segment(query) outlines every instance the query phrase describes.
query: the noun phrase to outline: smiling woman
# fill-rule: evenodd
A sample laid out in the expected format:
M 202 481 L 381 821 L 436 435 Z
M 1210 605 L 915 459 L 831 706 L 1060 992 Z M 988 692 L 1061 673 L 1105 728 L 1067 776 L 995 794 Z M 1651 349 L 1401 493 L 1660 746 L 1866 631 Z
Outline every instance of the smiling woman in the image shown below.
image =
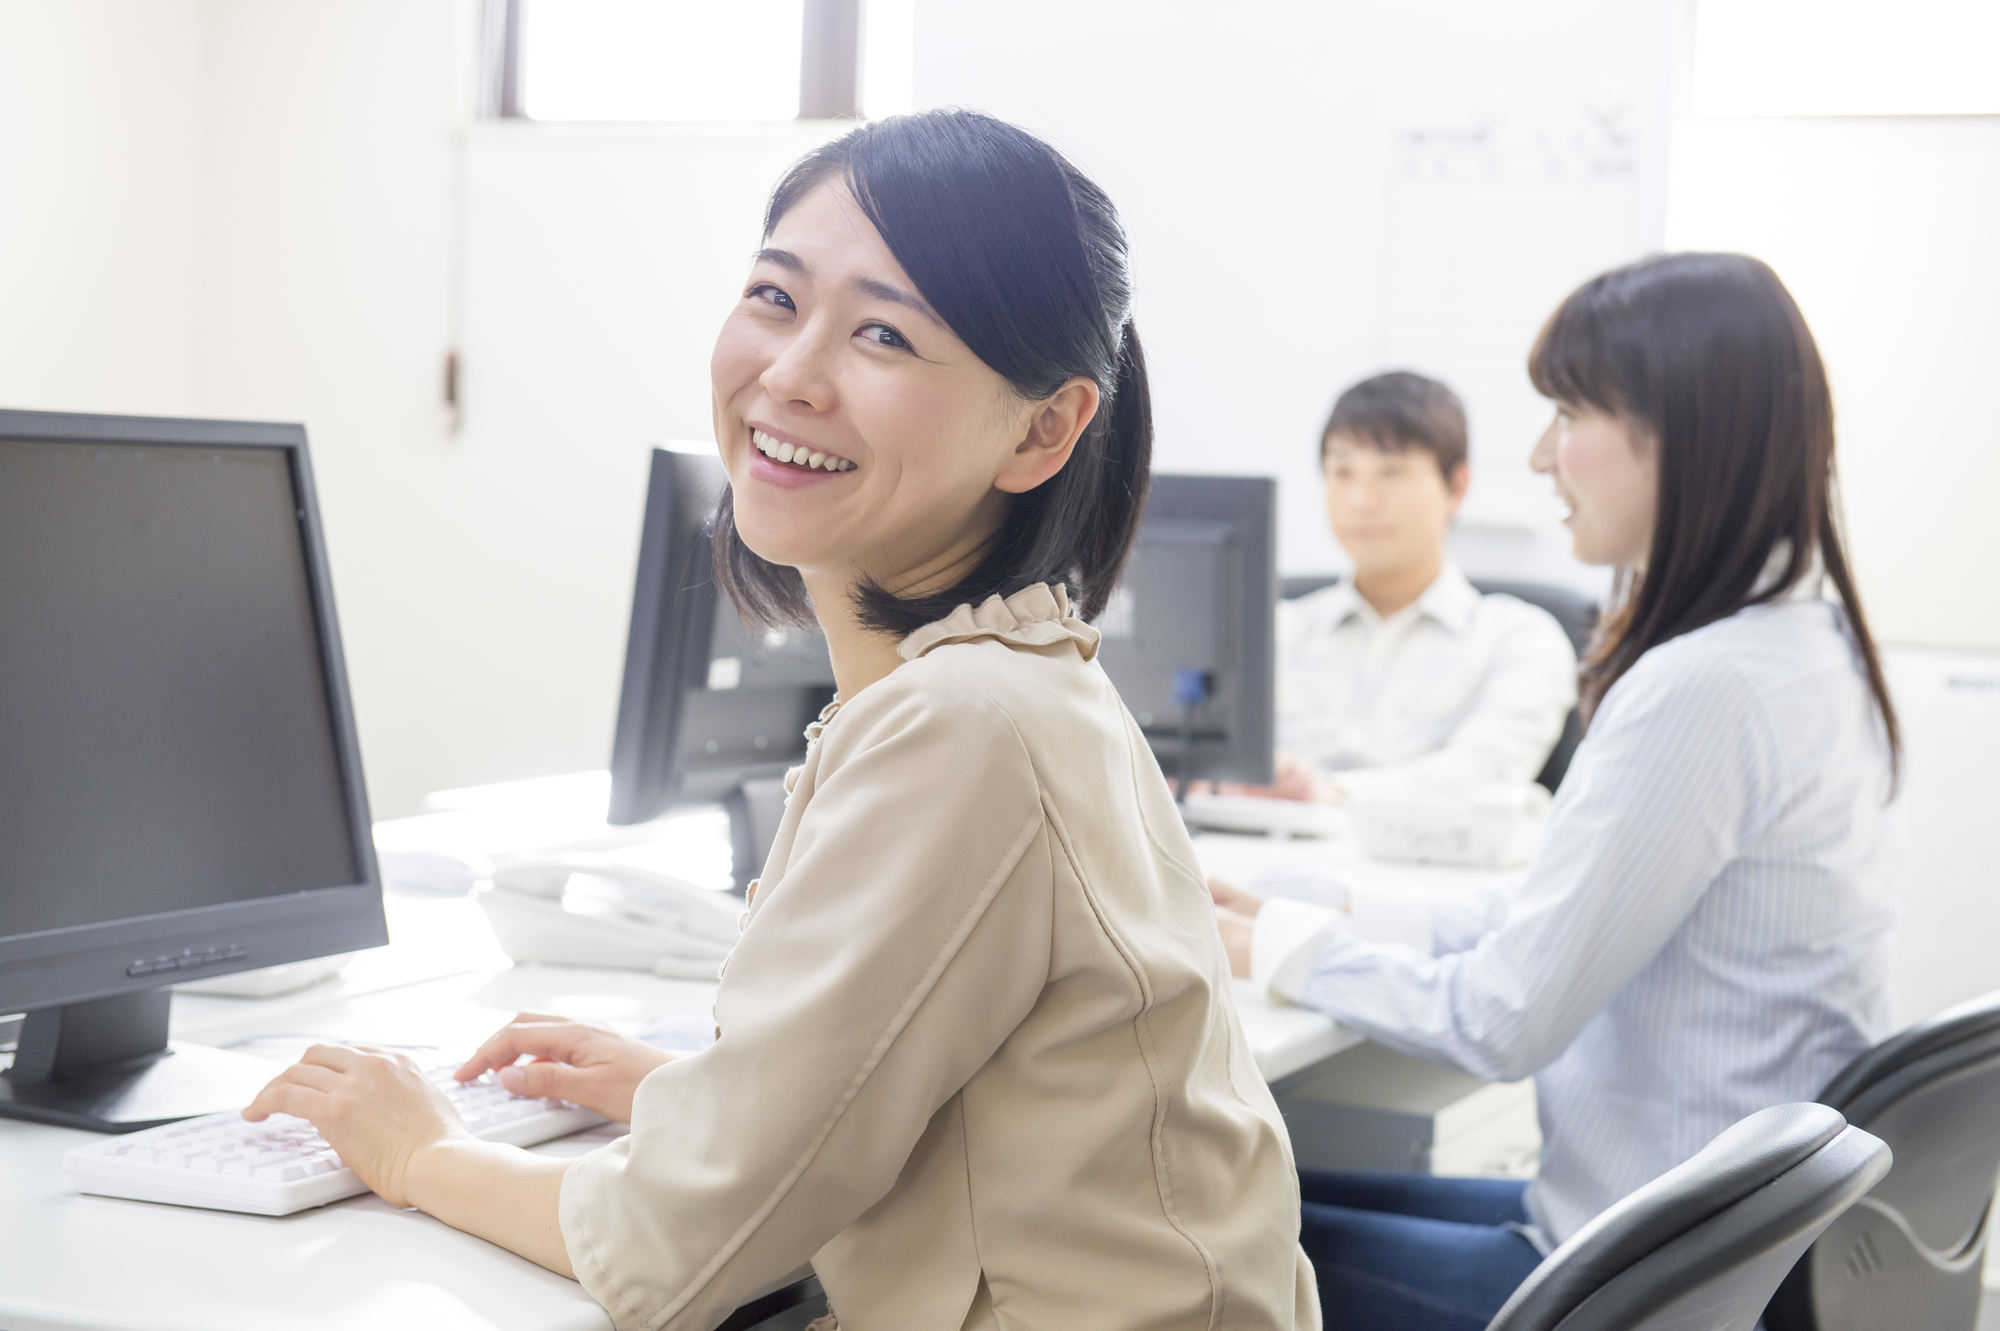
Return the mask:
M 1089 179 L 1043 145 L 987 117 L 952 112 L 896 119 L 835 141 L 804 159 L 776 187 L 745 298 L 715 348 L 716 431 L 734 482 L 716 521 L 717 561 L 725 586 L 757 618 L 808 623 L 824 569 L 800 543 L 830 538 L 831 523 L 880 518 L 894 541 L 859 551 L 855 617 L 872 628 L 906 634 L 966 601 L 1066 578 L 1089 619 L 1101 613 L 1136 529 L 1150 455 L 1151 419 L 1143 355 L 1130 317 L 1124 239 L 1109 201 Z M 862 447 L 873 453 L 873 476 L 856 476 L 840 516 L 768 493 L 784 473 L 747 461 L 759 446 L 753 431 L 778 446 L 832 454 L 860 468 Z M 948 467 L 909 467 L 912 450 L 933 454 Z M 868 435 L 869 445 L 832 436 L 841 429 Z
M 808 732 L 809 747 L 715 998 L 716 1043 L 679 1059 L 607 1031 L 526 1013 L 488 1042 L 458 1075 L 496 1070 L 510 1090 L 572 1100 L 632 1126 L 630 1136 L 570 1162 L 472 1140 L 417 1072 L 385 1053 L 316 1047 L 247 1110 L 305 1115 L 374 1189 L 578 1278 L 621 1328 L 705 1329 L 809 1261 L 850 1327 L 1302 1330 L 1319 1326 L 1311 1269 L 1297 1243 L 1299 1193 L 1282 1119 L 1247 1050 L 1194 852 L 1151 751 L 1095 658 L 1099 612 L 1127 557 L 1145 490 L 1152 429 L 1121 228 L 1104 194 L 1041 141 L 986 116 L 955 111 L 892 119 L 857 130 L 794 167 L 774 192 L 763 241 L 711 358 L 716 434 L 731 483 L 714 531 L 723 585 L 753 619 L 815 619 L 828 639 L 840 695 Z

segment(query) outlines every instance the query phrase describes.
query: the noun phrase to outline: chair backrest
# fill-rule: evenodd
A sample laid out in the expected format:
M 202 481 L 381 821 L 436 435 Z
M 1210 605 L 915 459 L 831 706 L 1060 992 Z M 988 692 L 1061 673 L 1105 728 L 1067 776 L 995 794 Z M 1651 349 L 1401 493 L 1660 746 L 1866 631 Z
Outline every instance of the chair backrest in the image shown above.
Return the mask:
M 1343 576 L 1338 574 L 1310 574 L 1287 576 L 1280 578 L 1280 600 L 1294 600 L 1343 581 Z
M 1847 1331 L 1893 1325 L 1904 1331 L 1972 1331 L 1977 1315 L 2000 1153 L 2000 992 L 1944 1012 L 1866 1051 L 1829 1083 L 1820 1100 L 1891 1145 L 1897 1166 L 1854 1210 L 1843 1216 L 1812 1246 L 1780 1288 L 1765 1318 L 1771 1331 Z
M 809 1276 L 738 1307 L 715 1331 L 804 1331 L 812 1321 L 827 1314 L 830 1309 L 818 1276 Z
M 1483 595 L 1508 595 L 1543 609 L 1553 617 L 1569 638 L 1579 659 L 1585 654 L 1599 619 L 1599 605 L 1595 599 L 1571 588 L 1551 584 L 1472 578 L 1472 585 Z
M 1880 1180 L 1890 1166 L 1890 1151 L 1880 1140 L 1847 1124 L 1838 1112 L 1819 1104 L 1788 1104 L 1761 1110 L 1725 1130 L 1697 1155 L 1609 1208 L 1557 1249 L 1534 1271 L 1490 1322 L 1486 1331 L 1751 1331 L 1785 1273 L 1822 1230 Z
M 1542 608 L 1553 616 L 1569 638 L 1579 658 L 1584 655 L 1601 613 L 1596 600 L 1576 590 L 1554 584 L 1471 578 L 1470 582 L 1482 595 L 1505 594 Z M 1288 575 L 1280 580 L 1280 598 L 1294 600 L 1342 581 L 1341 574 Z
M 1468 579 L 1482 595 L 1505 594 L 1540 607 L 1553 616 L 1569 638 L 1580 660 L 1583 656 L 1598 622 L 1599 608 L 1595 600 L 1570 588 L 1542 583 Z M 1567 717 L 1561 733 L 1536 781 L 1552 793 L 1559 787 L 1584 732 L 1580 714 L 1573 708 Z M 1281 599 L 1292 600 L 1340 582 L 1340 574 L 1295 575 L 1281 579 Z

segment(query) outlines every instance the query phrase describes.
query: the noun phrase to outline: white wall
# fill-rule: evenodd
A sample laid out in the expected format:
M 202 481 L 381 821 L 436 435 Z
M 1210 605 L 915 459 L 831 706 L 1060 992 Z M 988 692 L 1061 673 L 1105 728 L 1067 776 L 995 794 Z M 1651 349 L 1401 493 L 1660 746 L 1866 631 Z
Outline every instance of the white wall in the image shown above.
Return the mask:
M 1868 119 L 1686 119 L 1676 123 L 1668 224 L 1672 247 L 1735 250 L 1769 261 L 1797 298 L 1822 350 L 1832 383 L 1844 499 L 1863 599 L 1879 637 L 1897 643 L 2000 649 L 2000 548 L 1991 537 L 1994 508 L 2000 501 L 2000 402 L 1994 391 L 2000 339 L 2000 117 Z
M 1130 228 L 1139 287 L 1137 320 L 1153 368 L 1161 469 L 1272 474 L 1281 477 L 1280 566 L 1291 572 L 1345 567 L 1324 525 L 1315 455 L 1318 430 L 1338 390 L 1364 374 L 1401 365 L 1437 374 L 1458 385 L 1472 416 L 1475 479 L 1459 545 L 1474 571 L 1541 576 L 1597 588 L 1603 578 L 1572 563 L 1544 481 L 1525 472 L 1525 455 L 1548 415 L 1521 368 L 1541 319 L 1581 279 L 1660 245 L 1675 34 L 1674 0 L 1608 5 L 1572 0 L 1503 5 L 1457 0 L 1388 5 L 1357 0 L 1269 0 L 1223 5 L 1194 0 L 1023 0 L 1005 7 L 922 0 L 917 6 L 917 104 L 984 108 L 1044 134 L 1105 184 Z
M 377 816 L 411 811 L 423 793 L 462 773 L 464 740 L 491 722 L 459 704 L 459 684 L 484 662 L 452 615 L 468 580 L 453 556 L 448 517 L 454 473 L 463 450 L 444 429 L 440 384 L 451 328 L 455 9 L 450 0 L 208 0 L 202 93 L 203 142 L 196 410 L 214 416 L 303 421 L 308 428 L 372 802 Z
M 1895 1020 L 1899 1027 L 2000 987 L 2000 821 L 2000 658 L 2000 653 L 1893 646 L 1884 652 L 1884 664 L 1900 714 L 1905 743 L 1900 814 L 1905 832 L 1902 871 L 1903 915 L 1897 930 L 1897 960 L 1892 989 Z
M 198 0 L 0 0 L 0 406 L 140 413 L 185 413 L 193 402 L 202 8 Z
M 420 768 L 432 787 L 605 766 L 609 757 L 651 442 L 665 438 L 711 438 L 708 362 L 713 341 L 759 240 L 763 199 L 783 169 L 830 132 L 826 125 L 792 125 L 692 130 L 492 124 L 476 126 L 468 143 L 464 431 L 455 447 L 448 493 L 429 518 L 451 537 L 445 557 L 453 600 L 435 609 L 449 621 L 453 645 L 437 649 L 453 678 L 438 680 L 432 703 L 441 709 Z

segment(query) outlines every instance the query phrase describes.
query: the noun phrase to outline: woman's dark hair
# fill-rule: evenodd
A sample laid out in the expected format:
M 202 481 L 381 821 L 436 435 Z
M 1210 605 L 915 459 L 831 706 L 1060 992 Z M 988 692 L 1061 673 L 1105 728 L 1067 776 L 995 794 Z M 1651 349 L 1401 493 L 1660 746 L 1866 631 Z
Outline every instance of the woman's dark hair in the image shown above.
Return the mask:
M 1652 257 L 1596 277 L 1568 297 L 1544 326 L 1529 356 L 1529 376 L 1543 396 L 1622 417 L 1658 452 L 1658 494 L 1655 525 L 1644 575 L 1622 572 L 1614 609 L 1603 621 L 1582 665 L 1581 692 L 1586 716 L 1646 650 L 1757 603 L 1780 600 L 1819 562 L 1841 597 L 1855 648 L 1884 722 L 1894 771 L 1902 751 L 1898 721 L 1844 550 L 1835 468 L 1833 414 L 1828 381 L 1814 339 L 1790 294 L 1767 264 L 1742 255 L 1691 253 Z M 1774 580 L 1763 582 L 1764 571 L 1779 550 L 1785 562 Z
M 1068 583 L 1085 619 L 1102 614 L 1135 537 L 1148 483 L 1152 438 L 1149 392 L 1141 347 L 1130 316 L 1131 290 L 1125 235 L 1104 192 L 1052 148 L 1026 132 L 982 113 L 950 109 L 890 118 L 855 130 L 805 156 L 778 182 L 766 210 L 765 235 L 814 187 L 840 177 L 924 299 L 971 351 L 1029 402 L 1047 398 L 1075 375 L 1094 380 L 1102 400 L 1065 466 L 1042 486 L 1012 497 L 1001 528 L 972 570 L 955 585 L 927 595 L 901 597 L 866 583 L 856 592 L 858 615 L 868 627 L 900 636 L 948 614 L 959 604 L 1012 593 L 1037 582 Z M 744 544 L 733 520 L 733 495 L 725 490 L 712 525 L 717 580 L 747 619 L 763 623 L 811 623 L 811 608 L 797 570 L 765 561 Z

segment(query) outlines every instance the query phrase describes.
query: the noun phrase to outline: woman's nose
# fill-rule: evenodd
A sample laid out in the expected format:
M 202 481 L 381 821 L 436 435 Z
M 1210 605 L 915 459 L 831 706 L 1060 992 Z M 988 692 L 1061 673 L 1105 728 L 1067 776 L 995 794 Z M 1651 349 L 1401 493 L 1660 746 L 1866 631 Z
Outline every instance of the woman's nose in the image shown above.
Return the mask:
M 766 392 L 773 400 L 802 406 L 814 411 L 823 411 L 832 404 L 834 397 L 830 360 L 824 338 L 808 327 L 786 342 L 777 355 L 759 377 Z
M 1537 441 L 1529 456 L 1529 464 L 1532 471 L 1542 474 L 1552 474 L 1554 470 L 1554 441 L 1559 422 L 1552 420 Z

